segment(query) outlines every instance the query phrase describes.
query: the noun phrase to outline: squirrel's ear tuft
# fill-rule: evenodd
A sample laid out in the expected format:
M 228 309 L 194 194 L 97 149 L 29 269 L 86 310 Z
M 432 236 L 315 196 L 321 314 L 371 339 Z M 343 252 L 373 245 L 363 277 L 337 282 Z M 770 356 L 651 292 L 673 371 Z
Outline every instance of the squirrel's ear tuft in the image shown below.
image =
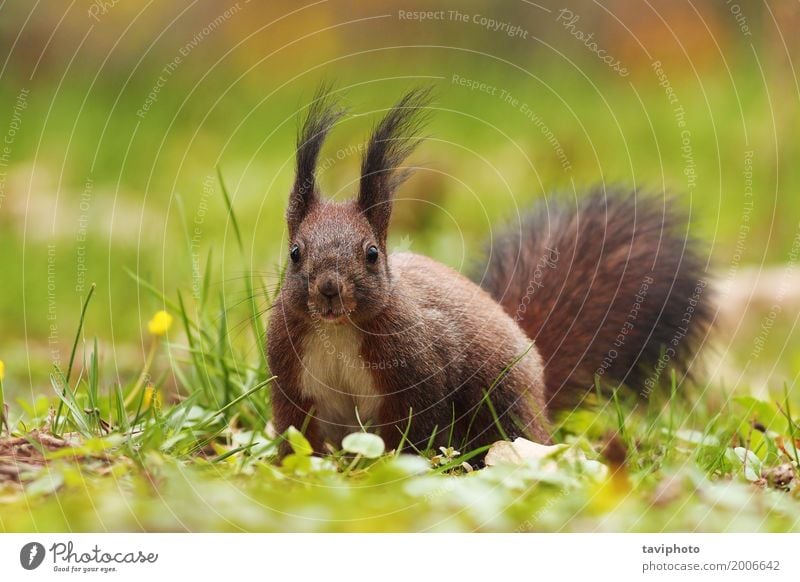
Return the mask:
M 330 86 L 321 84 L 315 94 L 304 121 L 298 130 L 296 152 L 296 173 L 287 211 L 287 221 L 291 237 L 319 197 L 316 181 L 316 166 L 322 145 L 328 133 L 345 112 L 336 102 L 332 96 Z
M 391 214 L 391 203 L 393 192 L 409 175 L 410 170 L 398 168 L 421 141 L 419 133 L 427 121 L 427 109 L 431 96 L 431 87 L 413 89 L 400 99 L 372 132 L 362 163 L 358 203 L 361 210 L 366 216 L 384 248 Z

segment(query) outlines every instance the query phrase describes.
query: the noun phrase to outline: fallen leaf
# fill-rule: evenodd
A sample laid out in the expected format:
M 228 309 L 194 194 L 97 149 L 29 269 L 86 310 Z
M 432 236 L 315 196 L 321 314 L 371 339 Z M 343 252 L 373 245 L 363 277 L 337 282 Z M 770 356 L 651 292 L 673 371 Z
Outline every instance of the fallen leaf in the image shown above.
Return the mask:
M 485 465 L 490 466 L 507 463 L 518 465 L 526 464 L 527 461 L 534 460 L 540 460 L 548 458 L 568 448 L 568 445 L 563 444 L 553 445 L 544 445 L 519 437 L 512 442 L 506 441 L 499 441 L 492 444 L 485 458 Z

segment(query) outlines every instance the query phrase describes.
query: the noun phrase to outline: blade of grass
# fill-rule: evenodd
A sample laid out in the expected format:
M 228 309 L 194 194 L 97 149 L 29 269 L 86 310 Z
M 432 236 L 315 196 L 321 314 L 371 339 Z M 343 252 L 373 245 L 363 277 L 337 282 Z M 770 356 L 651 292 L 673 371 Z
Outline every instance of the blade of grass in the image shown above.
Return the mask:
M 200 311 L 202 312 L 205 306 L 209 296 L 210 280 L 212 270 L 211 266 L 212 262 L 213 248 L 209 248 L 209 250 L 206 262 L 206 267 L 203 276 L 203 282 L 199 299 Z
M 455 408 L 455 403 L 453 403 L 451 407 L 451 423 L 450 430 L 448 436 L 447 446 L 450 447 L 452 446 L 452 441 L 454 432 L 455 424 L 456 413 Z
M 501 423 L 498 416 L 495 408 L 492 402 L 488 391 L 484 391 L 487 393 L 485 395 L 486 403 L 492 416 L 494 422 L 500 433 L 503 440 L 508 441 L 510 440 Z
M 277 378 L 277 376 L 273 376 L 261 382 L 251 389 L 237 397 L 221 408 L 214 413 L 214 416 L 218 416 L 234 406 L 248 398 L 266 386 L 275 379 Z
M 189 346 L 189 350 L 196 376 L 201 384 L 203 390 L 210 402 L 212 389 L 208 376 L 208 371 L 205 364 L 205 353 L 196 349 L 196 345 L 192 328 L 190 324 L 190 319 L 183 300 L 182 294 L 178 290 L 178 304 L 181 317 Z M 187 382 L 186 387 L 191 389 L 191 387 Z M 202 337 L 198 341 L 202 342 Z
M 409 412 L 408 423 L 406 428 L 401 434 L 401 438 L 397 447 L 396 455 L 400 455 L 401 452 L 405 443 L 408 439 L 408 435 L 411 428 L 411 424 L 413 416 L 413 408 L 409 408 Z
M 115 389 L 114 398 L 117 420 L 117 424 L 120 428 L 122 432 L 126 433 L 130 430 L 130 426 L 127 415 L 124 403 L 124 398 L 121 385 L 119 383 L 115 383 L 114 388 Z
M 228 410 L 239 403 L 248 398 L 266 386 L 275 379 L 277 378 L 277 376 L 273 376 L 261 382 L 251 389 L 232 400 L 216 411 L 212 413 L 206 421 L 197 425 L 198 429 L 206 426 L 215 420 L 219 416 L 223 414 Z
M 231 401 L 231 385 L 229 371 L 225 361 L 226 347 L 228 344 L 228 334 L 227 313 L 225 309 L 225 300 L 224 295 L 220 291 L 220 324 L 218 332 L 217 357 L 218 364 L 222 372 L 223 404 L 224 405 Z
M 432 450 L 432 449 L 434 445 L 435 439 L 438 433 L 438 429 L 439 429 L 438 425 L 435 425 L 427 443 L 426 446 L 425 450 L 427 451 Z
M 254 334 L 258 347 L 259 355 L 266 370 L 267 358 L 264 343 L 266 332 L 261 320 L 254 289 L 252 272 L 248 270 L 245 276 L 245 282 L 247 295 L 250 299 L 251 317 L 252 330 Z M 242 260 L 246 262 L 246 256 L 239 225 L 228 190 L 225 184 L 220 167 L 216 166 L 217 174 L 229 218 L 232 223 Z
M 796 428 L 796 424 L 792 417 L 789 396 L 788 384 L 784 382 L 784 401 L 786 409 L 784 415 L 786 416 L 795 459 L 795 463 L 800 467 L 800 456 L 798 456 L 797 439 L 795 434 Z
M 67 372 L 64 383 L 68 385 L 71 375 L 74 363 L 75 356 L 83 327 L 88 306 L 96 288 L 96 284 L 92 283 L 86 298 L 82 306 L 77 331 L 73 343 L 68 364 Z
M 243 257 L 244 255 L 244 249 L 237 219 L 233 210 L 233 206 L 219 166 L 217 166 L 216 169 L 218 178 L 228 213 L 228 215 L 232 223 L 239 248 Z
M 484 396 L 481 401 L 476 407 L 470 419 L 464 438 L 462 445 L 469 442 L 469 437 L 473 425 L 478 413 L 488 397 L 507 374 L 523 357 L 528 354 L 533 347 L 534 342 L 531 342 L 527 348 L 520 355 L 515 358 L 506 366 L 501 371 L 491 384 L 488 390 L 484 390 Z
M 90 425 L 80 407 L 75 399 L 75 395 L 66 383 L 65 377 L 57 367 L 55 371 L 50 375 L 51 383 L 58 396 L 67 408 L 72 414 L 72 422 L 80 433 L 85 437 L 91 437 L 92 433 Z M 63 423 L 65 423 L 71 418 L 68 414 L 64 419 Z M 62 431 L 53 430 L 55 434 L 61 434 Z M 54 429 L 59 428 L 54 425 Z
M 489 450 L 492 445 L 487 445 L 480 447 L 459 456 L 457 459 L 439 467 L 434 470 L 434 474 L 440 474 L 446 472 L 479 455 Z
M 126 267 L 124 270 L 138 285 L 149 291 L 167 307 L 168 307 L 174 311 L 178 311 L 178 305 L 173 301 L 168 298 L 154 286 Z
M 252 273 L 248 273 L 246 280 L 247 292 L 250 297 L 251 319 L 252 330 L 255 337 L 260 358 L 265 369 L 267 368 L 268 362 L 266 349 L 266 331 L 261 316 L 261 311 L 259 311 L 256 296 L 252 282 Z M 264 292 L 262 287 L 262 293 L 264 297 L 268 299 L 268 295 Z
M 179 306 L 175 301 L 171 300 L 154 286 L 139 276 L 128 268 L 124 268 L 125 271 L 136 283 L 149 292 L 171 310 L 176 312 L 179 310 Z M 193 321 L 189 320 L 190 326 L 210 341 L 210 338 L 205 330 Z
M 248 444 L 239 446 L 216 457 L 210 460 L 211 463 L 218 463 L 232 456 L 244 451 L 248 450 L 257 445 L 262 443 L 258 442 L 253 442 Z
M 69 380 L 73 367 L 78 344 L 80 339 L 83 327 L 88 306 L 96 288 L 96 284 L 92 283 L 82 306 L 78 326 L 73 343 L 68 364 L 66 376 L 64 383 L 65 388 L 69 386 Z M 63 397 L 60 402 L 54 419 L 53 428 L 57 427 L 63 410 Z
M 98 344 L 96 336 L 94 342 L 93 351 L 90 357 L 90 365 L 88 375 L 88 388 L 87 392 L 89 400 L 89 407 L 92 411 L 92 419 L 97 425 L 98 432 L 100 428 L 99 407 L 99 380 L 98 357 Z

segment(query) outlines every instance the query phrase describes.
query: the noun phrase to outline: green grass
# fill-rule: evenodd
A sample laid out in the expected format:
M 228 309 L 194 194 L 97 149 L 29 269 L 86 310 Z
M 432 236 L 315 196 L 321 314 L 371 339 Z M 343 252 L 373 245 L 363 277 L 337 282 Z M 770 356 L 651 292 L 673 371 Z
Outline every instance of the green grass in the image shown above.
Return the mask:
M 12 56 L 0 87 L 0 108 L 8 114 L 22 86 L 31 90 L 4 180 L 0 225 L 3 291 L 0 295 L 1 410 L 6 409 L 11 435 L 0 447 L 0 531 L 160 530 L 335 531 L 663 531 L 783 531 L 800 529 L 800 495 L 794 481 L 786 492 L 775 487 L 776 469 L 797 461 L 799 400 L 791 389 L 800 367 L 798 335 L 788 303 L 773 325 L 758 359 L 750 357 L 766 313 L 753 309 L 718 338 L 729 372 L 724 379 L 667 387 L 662 395 L 640 403 L 621 392 L 561 419 L 555 440 L 569 446 L 548 460 L 468 472 L 461 464 L 482 451 L 427 450 L 414 455 L 372 454 L 375 443 L 351 442 L 351 453 L 309 458 L 302 437 L 271 434 L 265 323 L 281 276 L 279 263 L 286 249 L 283 214 L 291 181 L 295 115 L 325 72 L 311 68 L 346 50 L 355 28 L 346 27 L 288 49 L 261 63 L 270 39 L 255 39 L 209 70 L 209 65 L 243 36 L 240 28 L 222 32 L 175 73 L 144 120 L 135 115 L 163 67 L 208 14 L 163 37 L 138 65 L 140 37 L 120 8 L 95 31 L 122 42 L 119 55 L 92 35 L 79 55 L 41 25 L 32 30 L 53 45 L 33 78 L 27 50 Z M 689 193 L 676 120 L 647 58 L 628 53 L 633 75 L 621 80 L 565 35 L 552 37 L 556 53 L 515 44 L 499 49 L 477 28 L 431 29 L 430 42 L 452 41 L 452 47 L 355 54 L 327 66 L 354 114 L 332 134 L 322 154 L 336 159 L 320 176 L 325 195 L 352 196 L 359 158 L 349 148 L 363 142 L 377 114 L 414 83 L 433 82 L 436 110 L 427 140 L 412 160 L 422 168 L 398 193 L 390 245 L 421 252 L 462 270 L 477 256 L 492 228 L 532 201 L 599 183 L 671 190 L 692 213 L 692 233 L 705 242 L 721 279 L 736 267 L 786 264 L 800 214 L 797 126 L 799 114 L 788 65 L 769 51 L 769 40 L 722 38 L 725 61 L 683 62 L 675 44 L 651 48 L 654 58 L 664 59 L 691 131 L 698 185 Z M 566 173 L 549 142 L 518 107 L 450 82 L 453 73 L 499 87 L 529 105 L 557 137 L 572 165 Z M 755 204 L 740 256 L 734 249 L 744 217 L 745 158 L 751 150 Z M 146 321 L 161 309 L 175 318 L 167 336 L 149 335 Z M 340 21 L 339 7 L 328 14 L 300 18 L 286 34 L 305 34 L 310 23 Z M 28 12 L 21 10 L 0 25 L 3 38 L 14 39 Z M 281 465 L 274 461 L 277 438 L 292 439 L 296 453 Z M 70 38 L 87 23 L 80 10 L 62 27 Z M 737 377 L 735 391 L 723 382 Z
M 309 445 L 297 430 L 286 435 L 295 451 L 280 464 L 273 462 L 277 438 L 267 431 L 269 380 L 260 367 L 248 367 L 231 353 L 217 349 L 220 333 L 210 337 L 189 327 L 198 360 L 191 358 L 189 346 L 155 339 L 165 369 L 181 378 L 181 391 L 160 405 L 154 396 L 129 399 L 131 388 L 110 384 L 103 395 L 90 363 L 86 376 L 68 386 L 54 373 L 57 397 L 28 408 L 21 419 L 12 411 L 13 431 L 39 449 L 48 463 L 24 464 L 20 484 L 9 481 L 0 487 L 0 530 L 9 531 L 155 530 L 160 531 L 681 531 L 793 531 L 800 528 L 800 488 L 792 481 L 787 492 L 772 484 L 775 469 L 797 458 L 790 436 L 798 430 L 788 402 L 766 402 L 744 397 L 707 405 L 695 394 L 636 404 L 625 396 L 609 401 L 598 400 L 563 421 L 556 438 L 565 444 L 548 458 L 467 472 L 461 464 L 470 451 L 425 451 L 421 455 L 385 453 L 375 458 L 374 443 L 349 443 L 350 453 L 335 452 L 323 458 L 309 456 Z M 49 431 L 69 437 L 72 447 L 54 448 L 39 444 L 33 429 L 49 426 Z M 65 404 L 63 416 L 51 414 L 58 398 Z
M 168 331 L 148 334 L 140 371 L 120 381 L 101 371 L 102 352 L 98 340 L 85 338 L 85 317 L 91 310 L 91 290 L 82 306 L 67 370 L 51 369 L 52 395 L 9 402 L 10 438 L 0 441 L 0 531 L 573 531 L 800 531 L 800 491 L 796 478 L 785 484 L 785 474 L 797 475 L 798 402 L 786 390 L 767 400 L 726 394 L 716 387 L 670 384 L 663 393 L 641 402 L 622 390 L 606 400 L 599 393 L 589 396 L 585 407 L 559 419 L 554 446 L 547 456 L 475 470 L 468 464 L 485 451 L 428 450 L 409 453 L 385 452 L 379 437 L 360 434 L 345 440 L 346 450 L 315 458 L 300 430 L 274 435 L 270 425 L 270 374 L 265 364 L 263 319 L 275 294 L 245 269 L 238 300 L 232 302 L 210 284 L 215 274 L 204 271 L 199 295 L 188 298 L 183 291 L 167 296 L 149 282 L 130 272 L 132 282 L 174 318 Z M 277 463 L 277 444 L 287 438 L 295 452 Z M 222 189 L 238 241 L 241 237 L 227 189 Z M 245 248 L 237 243 L 242 262 Z
M 80 83 L 68 84 L 52 100 L 43 86 L 32 93 L 8 172 L 0 246 L 7 250 L 2 271 L 16 283 L 0 296 L 0 316 L 4 323 L 0 351 L 6 359 L 16 358 L 24 336 L 34 385 L 46 384 L 52 357 L 49 351 L 50 325 L 55 321 L 63 360 L 91 280 L 102 285 L 87 320 L 90 329 L 109 341 L 135 347 L 140 320 L 157 307 L 157 301 L 132 284 L 123 269 L 129 268 L 175 299 L 178 287 L 188 291 L 196 251 L 204 264 L 214 245 L 212 289 L 247 293 L 234 285 L 245 270 L 258 272 L 274 286 L 273 267 L 285 247 L 283 216 L 291 174 L 296 109 L 318 78 L 276 94 L 266 107 L 250 88 L 236 85 L 204 124 L 197 126 L 217 94 L 198 93 L 183 109 L 166 99 L 134 130 L 133 113 L 152 82 L 146 75 L 141 86 L 131 84 L 119 95 L 98 89 L 91 93 L 92 107 L 79 110 L 86 91 Z M 783 194 L 800 188 L 796 141 L 782 133 L 797 125 L 797 110 L 777 88 L 772 94 L 747 81 L 752 73 L 747 54 L 731 56 L 736 93 L 725 73 L 710 70 L 703 78 L 703 91 L 679 76 L 674 81 L 690 121 L 698 179 L 694 192 L 687 191 L 679 132 L 661 88 L 646 77 L 631 85 L 599 74 L 590 81 L 551 62 L 535 63 L 541 83 L 463 58 L 445 65 L 433 59 L 424 71 L 439 76 L 429 138 L 411 161 L 422 167 L 399 193 L 391 245 L 404 244 L 460 269 L 478 254 L 492 227 L 515 215 L 517 208 L 548 195 L 572 197 L 572 188 L 610 182 L 673 191 L 692 214 L 692 232 L 706 242 L 721 276 L 727 275 L 742 220 L 745 152 L 752 149 L 753 179 L 757 194 L 741 264 L 784 263 L 797 227 L 789 219 L 800 212 L 799 198 Z M 361 86 L 362 80 L 381 76 L 381 71 L 367 68 L 360 72 L 348 69 L 339 81 L 354 115 L 332 134 L 323 153 L 336 161 L 320 176 L 326 195 L 352 196 L 358 155 L 335 156 L 364 141 L 375 116 L 361 114 L 387 106 L 412 83 L 405 79 Z M 505 88 L 535 109 L 568 151 L 573 170 L 565 172 L 541 131 L 517 110 L 494 97 L 469 91 L 448 81 L 453 71 Z M 227 219 L 224 196 L 214 173 L 216 164 L 224 170 L 230 199 L 241 217 L 236 229 Z M 55 319 L 49 319 L 48 246 L 53 245 Z M 118 364 L 128 373 L 136 372 L 137 354 L 117 353 Z M 86 280 L 78 291 L 78 253 L 85 253 Z M 14 103 L 14 86 L 0 87 L 0 104 Z M 196 219 L 203 216 L 197 248 L 190 247 Z M 80 210 L 88 178 L 93 182 L 87 211 Z M 28 372 L 16 365 L 7 372 L 21 384 Z M 176 81 L 169 88 L 181 96 L 193 86 Z M 742 124 L 720 121 L 740 118 L 740 105 L 745 111 L 746 140 Z M 79 220 L 86 214 L 85 240 L 79 240 Z M 118 317 L 135 306 L 138 317 Z M 242 246 L 246 259 L 227 260 L 239 255 Z

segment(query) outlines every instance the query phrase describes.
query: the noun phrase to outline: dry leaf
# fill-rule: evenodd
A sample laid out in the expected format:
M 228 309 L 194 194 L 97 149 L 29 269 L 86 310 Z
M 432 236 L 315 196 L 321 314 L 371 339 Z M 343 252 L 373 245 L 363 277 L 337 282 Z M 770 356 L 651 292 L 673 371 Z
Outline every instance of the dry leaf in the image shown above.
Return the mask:
M 521 465 L 531 460 L 541 460 L 549 457 L 569 447 L 563 444 L 553 445 L 544 445 L 519 437 L 512 442 L 504 441 L 495 442 L 490 448 L 486 455 L 485 462 L 486 466 L 494 466 L 500 464 L 510 464 Z M 551 470 L 555 469 L 555 462 Z M 541 468 L 551 468 L 549 466 Z

